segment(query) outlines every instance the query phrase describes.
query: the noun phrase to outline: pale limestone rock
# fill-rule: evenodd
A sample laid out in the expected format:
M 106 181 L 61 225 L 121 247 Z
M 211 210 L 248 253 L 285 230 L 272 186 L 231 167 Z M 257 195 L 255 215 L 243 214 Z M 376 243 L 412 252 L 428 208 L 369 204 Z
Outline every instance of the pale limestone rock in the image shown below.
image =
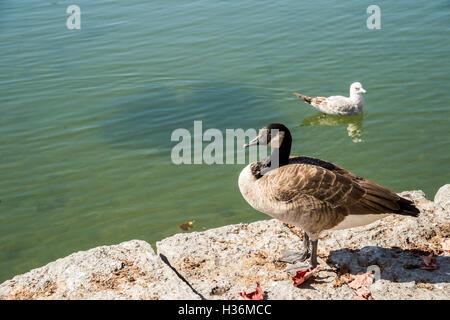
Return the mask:
M 144 241 L 132 240 L 118 245 L 98 247 L 90 250 L 75 253 L 24 274 L 16 276 L 0 285 L 0 299 L 199 299 L 198 295 L 193 292 L 154 252 L 150 245 Z
M 442 250 L 441 242 L 450 237 L 450 212 L 447 207 L 448 184 L 440 189 L 433 202 L 427 199 L 422 191 L 407 191 L 399 194 L 414 201 L 421 212 L 418 218 L 396 215 L 388 216 L 369 225 L 351 229 L 324 232 L 319 242 L 319 262 L 321 271 L 299 287 L 295 287 L 287 270 L 290 266 L 278 261 L 282 250 L 295 250 L 302 246 L 302 231 L 275 220 L 268 220 L 245 224 L 230 225 L 201 232 L 177 234 L 157 243 L 159 256 L 155 255 L 150 245 L 143 241 L 133 240 L 113 246 L 104 246 L 76 253 L 9 280 L 0 285 L 0 299 L 231 299 L 242 299 L 237 293 L 243 291 L 252 292 L 259 281 L 267 299 L 355 299 L 355 292 L 347 285 L 354 275 L 371 270 L 375 271 L 376 281 L 369 288 L 374 299 L 449 299 L 450 285 L 450 254 Z M 439 269 L 430 271 L 420 269 L 424 265 L 422 255 L 431 253 L 436 255 Z
M 450 236 L 448 215 L 439 210 L 435 204 L 427 199 L 423 191 L 411 191 L 400 194 L 413 200 L 421 211 L 419 218 L 392 215 L 366 226 L 339 231 L 329 231 L 324 233 L 319 243 L 319 262 L 322 269 L 316 276 L 297 288 L 293 284 L 286 270 L 288 266 L 277 261 L 285 249 L 297 249 L 302 246 L 300 230 L 290 228 L 277 220 L 260 221 L 248 224 L 232 225 L 205 231 L 174 235 L 157 243 L 158 253 L 165 256 L 174 268 L 206 299 L 242 299 L 237 293 L 241 291 L 254 291 L 258 280 L 268 299 L 353 299 L 356 293 L 344 282 L 347 278 L 374 267 L 379 269 L 380 278 L 370 288 L 373 299 L 447 299 L 450 291 L 450 257 L 441 251 L 440 241 Z M 431 252 L 437 253 L 438 270 L 428 271 L 419 269 L 423 266 L 422 255 Z
M 449 211 L 450 213 L 450 184 L 445 184 L 447 185 L 442 186 L 437 192 L 434 198 L 434 202 L 439 205 L 447 211 Z

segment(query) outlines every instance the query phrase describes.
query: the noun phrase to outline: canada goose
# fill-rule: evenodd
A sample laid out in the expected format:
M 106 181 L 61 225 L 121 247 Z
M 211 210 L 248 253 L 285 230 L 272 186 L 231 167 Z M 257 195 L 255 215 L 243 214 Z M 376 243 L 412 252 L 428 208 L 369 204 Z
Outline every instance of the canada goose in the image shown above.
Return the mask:
M 289 130 L 283 124 L 270 124 L 259 131 L 258 136 L 243 147 L 255 145 L 267 145 L 272 147 L 272 155 L 263 160 L 251 163 L 244 168 L 240 174 L 238 184 L 244 199 L 255 209 L 282 221 L 302 228 L 304 232 L 304 249 L 298 253 L 285 252 L 281 261 L 293 263 L 299 261 L 305 261 L 310 254 L 309 247 L 309 239 L 311 239 L 311 267 L 317 267 L 317 246 L 320 233 L 325 230 L 332 229 L 344 229 L 367 224 L 382 218 L 391 213 L 416 217 L 420 212 L 410 200 L 400 197 L 396 193 L 369 180 L 360 177 L 327 161 L 305 156 L 290 156 L 292 138 Z
M 322 112 L 329 114 L 338 115 L 353 115 L 362 113 L 363 107 L 364 99 L 362 94 L 367 92 L 362 86 L 360 82 L 353 82 L 350 87 L 350 96 L 348 97 L 341 96 L 319 97 L 312 98 L 301 94 L 296 92 L 292 93 L 295 95 Z

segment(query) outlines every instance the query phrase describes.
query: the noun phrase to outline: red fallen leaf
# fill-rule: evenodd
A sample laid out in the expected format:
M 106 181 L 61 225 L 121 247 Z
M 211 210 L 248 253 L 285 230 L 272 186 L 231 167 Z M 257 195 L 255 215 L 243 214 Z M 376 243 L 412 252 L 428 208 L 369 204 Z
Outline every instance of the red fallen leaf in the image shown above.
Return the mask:
M 264 298 L 264 293 L 261 288 L 259 282 L 256 282 L 257 286 L 256 291 L 250 292 L 251 293 L 242 292 L 238 292 L 238 294 L 246 300 L 263 300 Z
M 354 298 L 358 300 L 366 300 L 371 299 L 371 293 L 369 289 L 368 288 L 372 283 L 373 285 L 374 280 L 371 273 L 366 273 L 362 274 L 363 273 L 356 275 L 354 279 L 351 283 L 348 284 L 349 287 L 355 290 L 356 295 Z
M 442 250 L 445 251 L 449 252 L 450 250 L 450 239 L 446 239 L 448 240 L 441 241 Z
M 437 264 L 437 260 L 435 256 L 434 257 L 432 252 L 429 256 L 422 256 L 422 258 L 425 264 L 426 265 L 420 268 L 423 270 L 435 270 L 439 268 Z
M 371 273 L 363 273 L 365 274 L 360 274 L 356 275 L 354 280 L 350 283 L 347 285 L 351 288 L 355 290 L 356 290 L 362 287 L 367 287 L 373 284 L 373 278 Z
M 356 295 L 355 299 L 363 300 L 367 300 L 371 298 L 371 294 L 370 290 L 365 287 L 362 287 L 356 290 L 357 297 Z
M 293 277 L 292 278 L 294 287 L 298 287 L 307 280 L 314 274 L 318 272 L 320 270 L 319 266 L 313 269 L 301 270 L 299 270 L 297 271 L 295 276 Z

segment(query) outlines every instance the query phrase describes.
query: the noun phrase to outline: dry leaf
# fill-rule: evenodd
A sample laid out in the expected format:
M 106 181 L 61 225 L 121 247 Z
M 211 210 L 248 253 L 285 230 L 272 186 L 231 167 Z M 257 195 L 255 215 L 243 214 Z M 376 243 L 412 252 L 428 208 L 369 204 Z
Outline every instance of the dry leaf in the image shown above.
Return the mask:
M 362 287 L 356 290 L 357 297 L 356 295 L 355 299 L 363 300 L 367 300 L 372 298 L 371 295 L 371 293 L 369 289 L 365 287 Z
M 359 274 L 355 276 L 353 281 L 348 284 L 349 287 L 354 290 L 356 294 L 355 299 L 360 300 L 367 300 L 372 299 L 370 290 L 368 288 L 372 283 L 373 285 L 374 280 L 371 273 L 366 273 L 362 274 Z
M 442 250 L 445 251 L 450 252 L 450 239 L 445 240 L 441 241 Z
M 187 231 L 193 228 L 194 227 L 193 223 L 195 222 L 193 221 L 188 221 L 190 222 L 186 222 L 179 225 L 180 229 L 184 230 L 182 231 Z
M 244 292 L 238 292 L 238 294 L 246 300 L 263 300 L 264 298 L 264 293 L 261 288 L 259 282 L 256 282 L 257 286 L 256 290 L 252 292 L 248 293 Z
M 373 278 L 371 273 L 363 273 L 365 274 L 360 274 L 356 275 L 354 280 L 350 283 L 347 285 L 351 288 L 355 290 L 356 290 L 362 287 L 367 287 L 373 284 Z
M 321 269 L 320 268 L 319 266 L 317 267 L 313 269 L 301 270 L 297 271 L 295 276 L 293 277 L 292 278 L 294 287 L 298 287 Z
M 435 256 L 434 257 L 432 252 L 429 256 L 422 256 L 422 258 L 425 264 L 426 265 L 420 268 L 423 270 L 435 270 L 439 268 L 437 264 L 437 260 Z

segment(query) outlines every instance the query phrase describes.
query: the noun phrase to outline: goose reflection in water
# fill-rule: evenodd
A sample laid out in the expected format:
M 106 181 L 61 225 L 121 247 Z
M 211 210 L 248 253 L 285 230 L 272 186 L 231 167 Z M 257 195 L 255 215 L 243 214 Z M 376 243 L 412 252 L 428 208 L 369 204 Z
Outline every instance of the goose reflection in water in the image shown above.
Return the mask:
M 354 143 L 362 142 L 362 130 L 363 114 L 356 115 L 352 116 L 342 116 L 330 115 L 322 113 L 319 113 L 315 115 L 305 119 L 302 121 L 301 126 L 340 126 L 347 125 L 348 136 L 351 138 Z

